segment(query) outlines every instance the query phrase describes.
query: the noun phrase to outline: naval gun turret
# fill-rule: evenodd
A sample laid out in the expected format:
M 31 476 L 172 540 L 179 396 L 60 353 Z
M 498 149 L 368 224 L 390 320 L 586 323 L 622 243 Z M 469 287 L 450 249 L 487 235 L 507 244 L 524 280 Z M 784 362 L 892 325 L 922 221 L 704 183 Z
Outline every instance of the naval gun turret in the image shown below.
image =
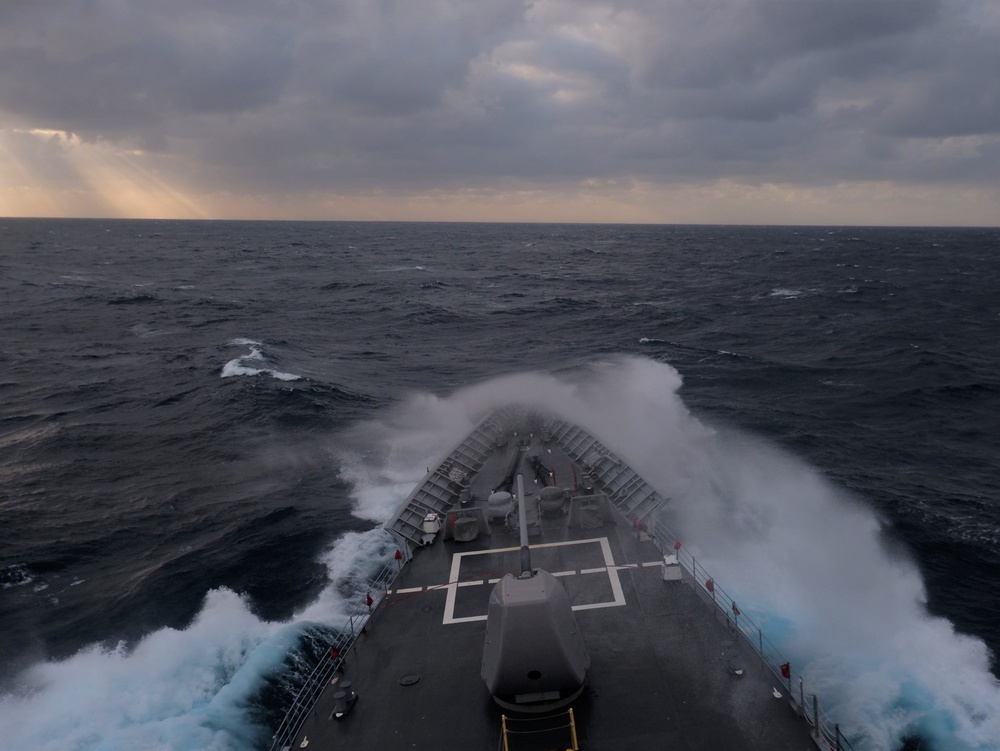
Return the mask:
M 547 711 L 567 704 L 582 692 L 590 660 L 579 632 L 568 596 L 561 582 L 547 571 L 531 569 L 522 475 L 517 475 L 519 511 L 521 570 L 519 575 L 506 574 L 494 587 L 489 602 L 481 674 L 494 700 L 505 708 L 521 711 Z

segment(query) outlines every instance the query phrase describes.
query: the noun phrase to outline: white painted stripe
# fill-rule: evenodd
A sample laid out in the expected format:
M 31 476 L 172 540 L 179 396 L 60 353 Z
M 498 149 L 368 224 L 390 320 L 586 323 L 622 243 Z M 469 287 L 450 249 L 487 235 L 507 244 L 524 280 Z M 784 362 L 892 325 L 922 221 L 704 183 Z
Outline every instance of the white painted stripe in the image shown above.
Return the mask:
M 618 605 L 625 605 L 625 600 L 618 573 L 614 568 L 615 563 L 611 549 L 607 538 L 600 538 L 600 542 L 604 555 L 604 559 L 607 566 L 609 579 L 614 595 L 614 602 Z
M 533 550 L 554 547 L 559 547 L 592 543 L 599 543 L 603 545 L 607 545 L 607 537 L 600 538 L 591 538 L 583 540 L 574 540 L 540 544 L 538 545 L 530 545 L 529 549 Z M 519 551 L 520 547 L 487 549 L 478 551 L 472 551 L 454 554 L 453 557 L 460 557 Z M 607 550 L 611 551 L 609 545 Z
M 448 625 L 453 624 L 486 621 L 488 616 L 483 615 L 481 616 L 473 616 L 467 617 L 453 618 L 446 622 Z
M 662 562 L 658 561 L 652 561 L 648 562 L 645 562 L 640 565 L 643 567 L 655 567 L 660 566 Z
M 423 592 L 424 591 L 424 587 L 413 587 L 409 588 L 400 588 L 394 591 L 397 594 L 407 594 Z
M 625 602 L 610 601 L 602 602 L 573 606 L 572 611 L 582 611 L 624 606 Z M 478 622 L 487 621 L 487 615 L 480 616 L 473 616 L 456 618 L 452 618 L 445 623 L 452 624 Z
M 452 558 L 452 564 L 449 576 L 449 583 L 446 587 L 446 600 L 442 622 L 444 625 L 456 622 L 461 622 L 454 619 L 454 613 L 457 591 L 457 587 L 454 582 L 458 579 L 461 563 L 462 554 L 455 554 Z
M 659 561 L 637 564 L 616 565 L 613 556 L 608 539 L 604 537 L 584 540 L 567 541 L 530 546 L 531 549 L 536 549 L 593 543 L 600 544 L 605 563 L 603 567 L 555 572 L 553 576 L 564 577 L 578 574 L 607 573 L 614 597 L 613 601 L 608 601 L 575 606 L 571 609 L 578 611 L 624 606 L 626 603 L 618 572 L 622 569 L 659 566 Z M 458 587 L 477 586 L 484 583 L 495 584 L 499 582 L 499 578 L 461 582 L 457 581 L 461 571 L 462 558 L 468 556 L 512 552 L 519 551 L 519 547 L 492 549 L 453 554 L 448 584 L 429 586 L 425 590 L 429 592 L 438 589 L 446 589 L 446 601 L 442 624 L 453 624 L 486 621 L 486 615 L 462 617 L 458 618 L 454 616 Z M 398 592 L 421 591 L 422 590 L 398 590 Z
M 579 611 L 617 607 L 625 605 L 625 602 L 601 602 L 599 603 L 595 603 L 575 606 L 571 609 L 574 611 Z

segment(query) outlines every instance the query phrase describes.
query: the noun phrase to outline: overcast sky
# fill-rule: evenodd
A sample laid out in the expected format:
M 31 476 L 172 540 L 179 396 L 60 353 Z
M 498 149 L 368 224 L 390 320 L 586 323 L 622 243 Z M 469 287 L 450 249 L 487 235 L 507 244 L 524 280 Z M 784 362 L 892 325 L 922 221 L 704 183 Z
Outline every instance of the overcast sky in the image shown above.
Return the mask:
M 994 0 L 257 0 L 0 0 L 0 215 L 249 218 L 608 221 L 743 223 L 1000 225 L 1000 2 Z

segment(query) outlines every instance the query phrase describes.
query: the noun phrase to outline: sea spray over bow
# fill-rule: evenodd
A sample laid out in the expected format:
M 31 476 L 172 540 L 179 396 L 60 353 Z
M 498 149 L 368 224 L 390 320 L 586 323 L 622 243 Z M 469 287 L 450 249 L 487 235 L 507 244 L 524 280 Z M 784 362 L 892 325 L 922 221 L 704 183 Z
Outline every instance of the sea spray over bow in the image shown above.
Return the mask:
M 919 736 L 945 749 L 995 749 L 1000 735 L 1000 690 L 989 669 L 989 653 L 982 641 L 956 634 L 948 621 L 928 615 L 920 573 L 899 545 L 887 537 L 878 518 L 863 502 L 824 479 L 815 469 L 768 441 L 724 425 L 708 425 L 692 416 L 679 396 L 682 379 L 671 366 L 640 358 L 621 358 L 560 375 L 524 373 L 500 377 L 442 398 L 418 393 L 379 420 L 356 426 L 351 432 L 358 445 L 364 445 L 368 463 L 351 460 L 348 476 L 358 489 L 359 511 L 367 518 L 386 519 L 433 462 L 492 409 L 512 402 L 547 410 L 584 427 L 619 454 L 671 500 L 663 511 L 666 520 L 705 567 L 768 629 L 768 635 L 792 660 L 858 749 L 895 749 L 906 736 Z

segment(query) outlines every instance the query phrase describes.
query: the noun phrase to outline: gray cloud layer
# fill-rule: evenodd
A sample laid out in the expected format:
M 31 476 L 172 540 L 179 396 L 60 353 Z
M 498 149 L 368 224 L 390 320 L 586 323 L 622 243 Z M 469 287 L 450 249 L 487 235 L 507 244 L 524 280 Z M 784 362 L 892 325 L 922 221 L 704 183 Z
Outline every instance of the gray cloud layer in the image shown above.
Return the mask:
M 0 8 L 0 118 L 8 128 L 51 129 L 153 152 L 185 163 L 207 190 L 239 185 L 248 190 L 482 187 L 506 180 L 539 186 L 575 180 L 634 178 L 662 184 L 722 178 L 820 185 L 846 180 L 949 182 L 995 187 L 1000 172 L 1000 10 L 994 0 L 544 0 L 333 0 L 6 0 Z

